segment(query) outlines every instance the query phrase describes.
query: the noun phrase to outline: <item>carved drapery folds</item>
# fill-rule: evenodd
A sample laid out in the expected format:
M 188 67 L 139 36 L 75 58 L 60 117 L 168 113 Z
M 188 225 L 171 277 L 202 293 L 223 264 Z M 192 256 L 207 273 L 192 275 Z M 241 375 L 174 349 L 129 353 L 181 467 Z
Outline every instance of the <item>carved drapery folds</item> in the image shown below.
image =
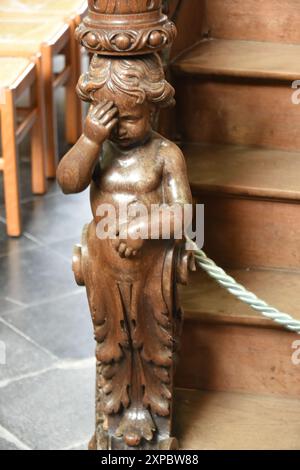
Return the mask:
M 161 0 L 97 0 L 89 2 L 89 13 L 77 30 L 77 37 L 81 44 L 91 52 L 101 54 L 124 55 L 141 54 L 158 51 L 167 46 L 171 45 L 176 35 L 176 29 L 173 23 L 162 13 Z
M 103 423 L 101 417 L 105 417 L 110 443 L 106 440 L 104 444 L 114 448 L 135 447 L 146 448 L 159 448 L 161 442 L 171 442 L 171 418 L 174 362 L 176 358 L 182 314 L 174 294 L 176 266 L 180 264 L 179 252 L 172 243 L 158 242 L 147 246 L 141 256 L 142 267 L 134 274 L 128 268 L 127 275 L 131 273 L 131 282 L 105 268 L 108 262 L 114 262 L 114 257 L 105 241 L 99 248 L 92 225 L 84 230 L 80 256 L 76 258 L 73 268 L 79 280 L 83 279 L 87 289 L 90 308 L 94 324 L 95 338 L 97 342 L 96 357 L 98 363 L 97 384 L 98 402 L 96 406 L 97 421 Z M 98 431 L 103 439 L 103 424 L 100 424 Z M 98 271 L 97 266 L 103 266 L 102 270 Z

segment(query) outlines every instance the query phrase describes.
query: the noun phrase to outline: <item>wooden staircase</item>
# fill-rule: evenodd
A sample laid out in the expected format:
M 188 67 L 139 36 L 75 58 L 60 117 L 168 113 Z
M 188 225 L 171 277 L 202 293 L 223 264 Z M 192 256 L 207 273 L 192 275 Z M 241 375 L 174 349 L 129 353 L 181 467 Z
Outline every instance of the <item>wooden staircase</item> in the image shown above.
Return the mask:
M 184 0 L 178 17 L 179 41 L 175 46 L 171 72 L 177 95 L 176 121 L 172 136 L 180 141 L 187 161 L 192 192 L 196 202 L 205 204 L 205 252 L 239 281 L 270 304 L 300 320 L 300 107 L 292 103 L 292 81 L 300 79 L 300 10 L 298 2 L 291 0 Z M 197 449 L 300 449 L 300 366 L 292 363 L 292 343 L 300 338 L 263 318 L 228 294 L 205 274 L 200 272 L 192 276 L 191 284 L 182 294 L 186 316 L 181 357 L 177 375 L 178 394 L 177 429 L 183 447 Z

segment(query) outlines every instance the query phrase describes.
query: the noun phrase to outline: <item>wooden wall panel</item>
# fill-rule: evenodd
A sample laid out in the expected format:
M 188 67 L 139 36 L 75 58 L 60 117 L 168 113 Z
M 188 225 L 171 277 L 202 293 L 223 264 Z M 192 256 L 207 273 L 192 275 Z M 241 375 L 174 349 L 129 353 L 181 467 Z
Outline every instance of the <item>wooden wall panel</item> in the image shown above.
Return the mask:
M 292 43 L 300 43 L 300 5 L 298 0 L 206 0 L 206 18 L 211 37 L 234 39 L 238 39 Z
M 204 250 L 219 264 L 224 267 L 241 268 L 246 267 L 260 267 L 300 269 L 300 203 L 288 203 L 265 200 L 256 200 L 226 197 L 222 195 L 215 197 L 202 195 L 197 197 L 198 202 L 205 204 L 205 237 Z
M 248 393 L 256 393 L 300 397 L 300 366 L 293 365 L 291 359 L 293 351 L 292 346 L 293 341 L 299 339 L 298 335 L 280 330 L 246 326 L 202 323 L 195 319 L 187 318 L 183 329 L 183 341 L 176 381 L 178 387 L 222 391 L 238 391 Z
M 300 105 L 292 104 L 292 93 L 291 82 L 272 82 L 261 80 L 253 80 L 215 79 L 185 76 L 177 78 L 176 84 L 177 94 L 177 109 L 178 129 L 184 141 L 189 142 L 227 143 L 293 150 L 300 150 L 300 135 L 297 123 L 300 119 Z

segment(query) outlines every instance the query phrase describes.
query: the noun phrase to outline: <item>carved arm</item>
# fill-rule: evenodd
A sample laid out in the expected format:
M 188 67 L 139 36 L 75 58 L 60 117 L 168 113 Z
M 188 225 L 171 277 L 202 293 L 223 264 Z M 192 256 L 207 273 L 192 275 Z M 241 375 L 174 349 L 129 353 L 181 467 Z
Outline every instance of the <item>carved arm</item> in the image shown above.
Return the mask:
M 93 173 L 100 154 L 102 144 L 109 136 L 113 128 L 117 122 L 116 114 L 119 112 L 112 101 L 104 101 L 96 106 L 91 106 L 90 110 L 85 123 L 84 132 L 78 141 L 64 157 L 58 166 L 57 175 L 58 182 L 65 194 L 81 192 L 87 188 L 91 182 Z

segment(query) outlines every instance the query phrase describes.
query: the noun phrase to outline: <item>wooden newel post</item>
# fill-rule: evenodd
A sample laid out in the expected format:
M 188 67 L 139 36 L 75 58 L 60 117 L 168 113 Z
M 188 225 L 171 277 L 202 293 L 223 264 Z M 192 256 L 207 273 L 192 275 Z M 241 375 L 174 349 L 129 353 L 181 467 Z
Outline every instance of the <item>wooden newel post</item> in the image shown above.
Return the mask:
M 89 12 L 83 23 L 77 30 L 77 36 L 81 43 L 85 47 L 91 52 L 103 55 L 128 56 L 146 54 L 157 52 L 167 46 L 171 45 L 176 35 L 176 30 L 175 26 L 162 12 L 162 0 L 89 0 Z
M 162 12 L 162 0 L 89 0 L 89 13 L 77 31 L 77 38 L 88 51 L 94 53 L 88 72 L 80 78 L 77 89 L 80 97 L 92 104 L 85 122 L 83 135 L 62 160 L 58 169 L 58 180 L 65 193 L 81 192 L 90 184 L 93 221 L 83 229 L 82 244 L 74 248 L 73 269 L 77 283 L 86 287 L 96 340 L 97 375 L 96 388 L 96 431 L 90 443 L 90 449 L 165 449 L 178 448 L 172 432 L 173 377 L 183 313 L 178 303 L 176 283 L 186 283 L 191 254 L 186 248 L 183 213 L 185 205 L 192 202 L 183 155 L 177 146 L 154 131 L 152 125 L 157 109 L 174 104 L 174 89 L 165 79 L 162 65 L 158 52 L 171 44 L 176 34 L 175 27 Z M 168 220 L 169 236 L 164 236 L 164 224 Z M 171 210 L 175 205 L 177 212 Z

